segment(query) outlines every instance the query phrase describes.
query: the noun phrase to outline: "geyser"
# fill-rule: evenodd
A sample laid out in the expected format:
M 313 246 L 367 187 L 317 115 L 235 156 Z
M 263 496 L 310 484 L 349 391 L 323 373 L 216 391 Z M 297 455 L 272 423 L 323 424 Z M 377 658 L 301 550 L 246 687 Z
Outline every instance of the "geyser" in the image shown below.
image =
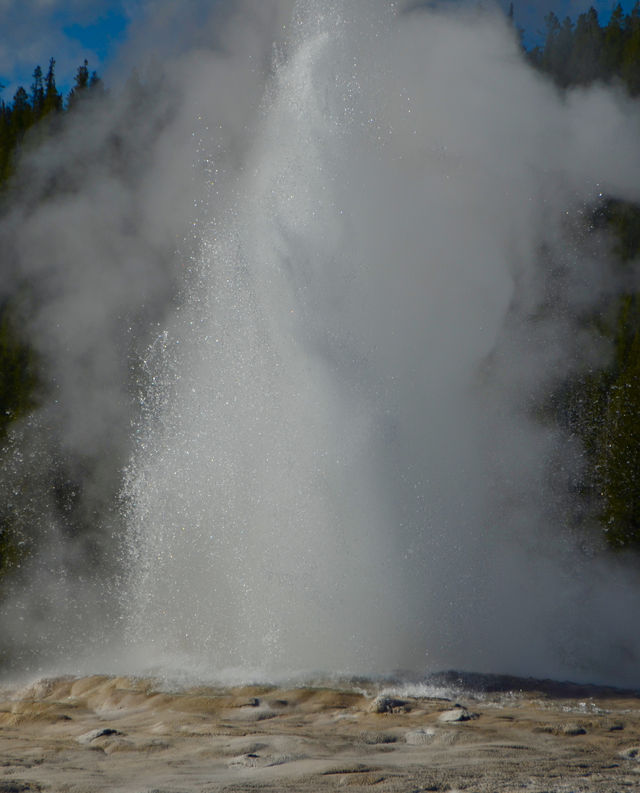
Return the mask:
M 217 33 L 222 52 L 190 52 L 174 60 L 175 118 L 160 103 L 153 124 L 128 127 L 130 107 L 114 122 L 96 115 L 101 140 L 115 131 L 139 155 L 152 125 L 157 137 L 131 169 L 108 174 L 96 166 L 72 197 L 38 209 L 38 228 L 55 229 L 60 273 L 26 234 L 29 272 L 47 272 L 53 297 L 37 318 L 51 360 L 57 346 L 76 353 L 62 362 L 118 362 L 118 367 L 95 366 L 94 401 L 75 397 L 73 448 L 98 453 L 117 422 L 117 399 L 101 399 L 121 368 L 106 332 L 89 334 L 95 301 L 108 322 L 169 291 L 162 257 L 198 191 L 191 140 L 203 136 L 198 155 L 210 176 L 207 211 L 197 210 L 198 261 L 187 261 L 186 297 L 146 353 L 142 407 L 122 493 L 127 527 L 117 599 L 84 575 L 81 554 L 53 533 L 34 570 L 47 572 L 3 605 L 2 630 L 26 657 L 64 658 L 58 669 L 142 672 L 216 679 L 281 678 L 294 674 L 424 672 L 450 668 L 639 685 L 640 642 L 633 621 L 640 608 L 637 566 L 571 529 L 572 487 L 580 475 L 580 443 L 541 417 L 544 401 L 566 378 L 606 359 L 576 319 L 616 285 L 603 236 L 585 230 L 584 216 L 604 196 L 640 201 L 639 110 L 619 92 L 600 87 L 561 94 L 526 63 L 513 31 L 500 13 L 453 4 L 407 11 L 386 0 L 300 1 L 266 2 L 239 4 Z M 64 247 L 58 220 L 92 208 L 91 231 Z M 86 284 L 81 311 L 69 312 L 67 295 Z M 73 366 L 61 367 L 70 388 L 82 380 Z M 64 270 L 68 259 L 82 263 L 80 280 Z M 265 56 L 281 35 L 271 65 Z
M 625 564 L 586 554 L 564 529 L 565 496 L 550 484 L 550 460 L 569 482 L 580 455 L 557 433 L 530 416 L 534 401 L 571 366 L 576 349 L 571 302 L 586 302 L 584 279 L 598 293 L 598 276 L 584 240 L 569 240 L 572 218 L 603 191 L 630 197 L 638 184 L 613 152 L 625 149 L 637 176 L 639 161 L 631 137 L 638 121 L 620 97 L 600 89 L 560 96 L 525 64 L 513 35 L 500 15 L 470 11 L 399 13 L 385 2 L 297 3 L 289 39 L 278 57 L 253 129 L 251 146 L 203 234 L 201 263 L 191 297 L 172 328 L 158 340 L 149 361 L 155 383 L 126 490 L 130 505 L 130 641 L 148 664 L 223 674 L 274 676 L 315 670 L 366 673 L 451 667 L 637 683 L 638 643 L 627 620 L 640 599 Z M 547 292 L 541 250 L 565 270 L 565 312 L 532 321 Z M 586 123 L 607 116 L 608 125 Z

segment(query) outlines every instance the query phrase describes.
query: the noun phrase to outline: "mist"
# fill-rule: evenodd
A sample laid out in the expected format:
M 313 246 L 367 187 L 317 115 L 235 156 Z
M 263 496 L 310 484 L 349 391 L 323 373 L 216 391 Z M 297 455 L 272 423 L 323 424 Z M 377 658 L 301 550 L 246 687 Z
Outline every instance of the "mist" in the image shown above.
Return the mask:
M 137 114 L 135 84 L 92 110 L 90 129 L 70 124 L 59 138 L 24 157 L 30 186 L 0 231 L 11 247 L 15 279 L 37 285 L 27 305 L 31 338 L 55 384 L 55 398 L 17 430 L 4 481 L 32 481 L 21 497 L 38 527 L 39 549 L 0 611 L 1 628 L 20 663 L 40 672 L 117 670 L 218 679 L 271 679 L 314 672 L 379 675 L 400 669 L 419 674 L 450 668 L 637 686 L 640 645 L 632 622 L 640 604 L 637 559 L 608 553 L 595 534 L 576 532 L 570 517 L 584 453 L 577 439 L 539 417 L 539 406 L 568 376 L 604 362 L 610 351 L 594 347 L 580 321 L 588 307 L 618 288 L 606 236 L 584 228 L 583 217 L 605 196 L 640 200 L 639 110 L 621 91 L 601 86 L 562 93 L 527 64 L 502 13 L 454 5 L 408 10 L 388 2 L 307 2 L 223 5 L 180 22 L 170 5 L 156 4 L 128 52 L 157 48 L 164 59 L 141 70 L 153 101 Z M 48 459 L 62 453 L 91 471 L 81 508 L 97 515 L 94 536 L 75 537 L 51 518 Z M 66 188 L 46 197 L 47 185 L 56 177 Z

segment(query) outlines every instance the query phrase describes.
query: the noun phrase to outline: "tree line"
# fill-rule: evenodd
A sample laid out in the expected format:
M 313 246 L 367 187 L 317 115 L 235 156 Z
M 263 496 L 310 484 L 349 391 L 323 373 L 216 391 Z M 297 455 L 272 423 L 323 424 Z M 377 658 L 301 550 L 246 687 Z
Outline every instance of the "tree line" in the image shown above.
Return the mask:
M 527 55 L 534 65 L 552 76 L 556 83 L 563 88 L 578 85 L 588 85 L 596 81 L 619 81 L 633 97 L 640 93 L 640 2 L 636 2 L 631 11 L 626 15 L 620 3 L 614 8 L 607 25 L 601 25 L 596 11 L 593 7 L 579 15 L 575 23 L 568 16 L 562 21 L 551 11 L 545 18 L 545 35 L 544 42 L 532 48 Z
M 36 147 L 58 132 L 65 116 L 82 106 L 82 98 L 103 93 L 102 80 L 95 71 L 90 72 L 87 59 L 76 69 L 73 87 L 65 98 L 56 86 L 55 59 L 51 58 L 45 75 L 40 65 L 36 66 L 29 92 L 22 85 L 16 90 L 11 101 L 0 101 L 0 214 L 10 209 L 14 200 L 14 188 L 21 188 L 20 156 L 23 151 Z M 47 389 L 40 362 L 23 329 L 22 306 L 25 291 L 30 286 L 22 284 L 12 289 L 5 289 L 0 297 L 0 457 L 4 456 L 9 431 L 12 425 L 32 413 L 47 396 Z M 0 509 L 0 590 L 3 583 L 3 574 L 14 568 L 18 568 L 34 542 L 24 521 L 15 513 L 10 504 L 1 504 Z M 2 264 L 9 267 L 5 250 Z
M 11 102 L 0 102 L 0 193 L 6 193 L 16 173 L 16 167 L 22 147 L 26 145 L 36 146 L 50 134 L 54 134 L 62 117 L 74 108 L 84 96 L 102 91 L 102 82 L 96 71 L 90 72 L 87 60 L 77 69 L 73 86 L 66 99 L 56 87 L 55 60 L 51 57 L 46 75 L 38 64 L 33 73 L 33 82 L 28 93 L 22 85 L 17 89 Z M 33 353 L 16 326 L 15 308 L 20 296 L 14 295 L 0 300 L 0 384 L 0 442 L 13 421 L 29 412 L 35 405 L 37 370 Z
M 592 336 L 607 343 L 612 351 L 609 362 L 572 382 L 566 382 L 557 399 L 557 420 L 581 438 L 585 451 L 586 463 L 577 493 L 588 506 L 587 514 L 596 520 L 609 545 L 614 548 L 640 548 L 640 373 L 640 292 L 629 289 L 601 302 L 583 321 L 589 325 Z M 601 24 L 593 6 L 574 21 L 567 16 L 562 22 L 553 11 L 546 16 L 544 41 L 526 53 L 531 63 L 554 81 L 560 90 L 599 83 L 617 86 L 633 97 L 640 95 L 640 2 L 636 2 L 629 14 L 618 3 L 606 24 Z M 606 198 L 587 213 L 585 224 L 591 229 L 606 230 L 613 235 L 615 264 L 622 278 L 629 276 L 640 255 L 640 206 Z
M 76 70 L 74 85 L 65 100 L 57 88 L 55 74 L 55 59 L 51 57 L 46 75 L 40 65 L 36 66 L 29 93 L 22 85 L 17 89 L 11 102 L 1 101 L 0 106 L 0 184 L 6 184 L 12 174 L 16 159 L 15 155 L 24 141 L 26 133 L 37 125 L 41 134 L 63 113 L 70 110 L 86 92 L 93 92 L 102 87 L 101 80 L 95 71 L 90 73 L 87 60 Z

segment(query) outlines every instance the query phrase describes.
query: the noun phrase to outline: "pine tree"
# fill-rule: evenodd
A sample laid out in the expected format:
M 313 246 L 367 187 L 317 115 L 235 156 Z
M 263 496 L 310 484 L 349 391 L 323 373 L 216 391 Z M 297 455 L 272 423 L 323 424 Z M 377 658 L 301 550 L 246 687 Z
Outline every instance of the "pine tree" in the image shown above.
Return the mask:
M 0 309 L 0 371 L 2 375 L 0 379 L 0 440 L 4 438 L 7 428 L 12 421 L 30 412 L 35 404 L 34 395 L 36 384 L 35 369 L 33 351 L 19 338 L 9 302 L 5 303 Z
M 601 64 L 602 62 L 602 75 L 605 79 L 609 79 L 620 72 L 624 44 L 625 34 L 623 27 L 625 18 L 622 7 L 619 2 L 613 11 L 609 22 L 604 31 L 602 47 Z
M 0 105 L 0 186 L 7 180 L 10 173 L 10 165 L 12 148 L 11 117 L 11 110 L 3 101 Z
M 55 79 L 55 59 L 51 57 L 48 71 L 45 80 L 45 94 L 43 106 L 43 115 L 53 112 L 58 112 L 62 110 L 63 104 L 62 96 L 57 90 Z
M 557 16 L 552 12 L 545 17 L 545 22 L 547 26 L 547 34 L 544 48 L 541 57 L 541 65 L 544 70 L 552 74 L 557 83 L 563 87 L 568 86 L 570 79 L 567 68 L 571 58 L 573 45 L 573 24 L 570 18 L 566 17 L 561 25 Z
M 625 21 L 625 39 L 621 53 L 620 74 L 630 93 L 635 96 L 640 93 L 640 0 L 638 0 L 635 4 L 630 14 Z
M 640 424 L 637 419 L 640 414 L 640 294 L 627 294 L 621 299 L 616 337 L 616 352 L 614 366 L 615 378 L 607 390 L 605 411 L 600 423 L 600 435 L 596 460 L 597 482 L 602 504 L 601 520 L 609 545 L 618 548 L 633 546 L 640 547 Z
M 35 69 L 33 75 L 33 82 L 31 88 L 31 103 L 35 121 L 39 120 L 43 113 L 44 101 L 45 97 L 43 79 L 43 75 L 41 67 L 38 65 Z
M 89 85 L 89 77 L 88 62 L 85 58 L 83 65 L 77 68 L 74 85 L 69 94 L 67 101 L 67 107 L 71 108 L 81 97 L 87 90 Z
M 11 116 L 11 129 L 15 141 L 20 140 L 33 121 L 33 115 L 32 110 L 27 93 L 21 85 L 17 90 L 13 98 Z
M 603 76 L 602 67 L 603 32 L 599 24 L 597 11 L 591 6 L 588 11 L 579 16 L 576 24 L 573 41 L 573 47 L 569 64 L 569 72 L 572 82 L 578 84 L 589 84 Z

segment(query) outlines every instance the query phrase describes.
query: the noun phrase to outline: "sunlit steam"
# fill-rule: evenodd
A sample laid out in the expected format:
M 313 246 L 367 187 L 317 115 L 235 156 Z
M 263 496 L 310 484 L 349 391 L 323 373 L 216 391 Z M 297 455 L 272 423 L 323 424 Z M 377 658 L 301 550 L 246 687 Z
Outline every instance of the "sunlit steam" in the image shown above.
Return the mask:
M 602 92 L 575 94 L 566 103 L 525 65 L 507 23 L 493 14 L 397 14 L 384 3 L 302 3 L 295 7 L 292 36 L 268 86 L 242 168 L 203 235 L 200 279 L 190 302 L 148 363 L 158 375 L 152 408 L 128 479 L 131 534 L 130 640 L 156 664 L 226 673 L 276 675 L 302 671 L 375 672 L 453 667 L 631 681 L 634 653 L 623 611 L 634 590 L 620 583 L 624 571 L 586 559 L 566 534 L 563 497 L 549 483 L 551 461 L 560 455 L 564 469 L 575 465 L 574 450 L 532 415 L 534 401 L 568 365 L 570 315 L 531 323 L 544 295 L 543 245 L 569 269 L 566 219 L 595 199 L 598 184 L 628 195 L 633 183 L 611 158 L 612 129 L 583 129 L 578 122 L 604 110 L 631 150 L 632 128 L 616 99 Z
M 166 107 L 159 101 L 149 122 L 112 105 L 93 121 L 105 140 L 116 130 L 137 167 L 107 172 L 93 164 L 65 200 L 42 205 L 40 244 L 16 248 L 29 275 L 46 272 L 51 291 L 33 322 L 34 343 L 52 363 L 62 389 L 74 394 L 81 361 L 92 399 L 79 392 L 58 431 L 74 449 L 104 459 L 116 445 L 125 469 L 120 497 L 123 531 L 103 527 L 102 539 L 113 537 L 113 577 L 96 582 L 83 568 L 81 552 L 69 565 L 54 531 L 35 563 L 33 579 L 5 604 L 1 623 L 17 652 L 73 671 L 120 670 L 213 679 L 272 679 L 309 673 L 423 673 L 449 668 L 639 685 L 640 642 L 631 620 L 640 608 L 638 573 L 622 555 L 611 559 L 591 536 L 572 527 L 574 488 L 584 452 L 545 411 L 550 394 L 572 375 L 607 358 L 575 319 L 616 286 L 603 237 L 583 221 L 603 195 L 640 201 L 640 115 L 629 99 L 604 87 L 560 93 L 528 65 L 503 14 L 450 3 L 414 11 L 384 0 L 237 3 L 213 25 L 181 30 L 170 64 Z M 131 447 L 124 442 L 134 410 L 123 409 L 132 371 L 138 379 L 142 417 L 134 421 Z M 86 231 L 69 242 L 59 215 L 85 218 Z M 122 359 L 121 321 L 137 341 Z M 18 230 L 34 219 L 26 212 L 13 223 Z M 215 50 L 203 40 L 215 29 Z

